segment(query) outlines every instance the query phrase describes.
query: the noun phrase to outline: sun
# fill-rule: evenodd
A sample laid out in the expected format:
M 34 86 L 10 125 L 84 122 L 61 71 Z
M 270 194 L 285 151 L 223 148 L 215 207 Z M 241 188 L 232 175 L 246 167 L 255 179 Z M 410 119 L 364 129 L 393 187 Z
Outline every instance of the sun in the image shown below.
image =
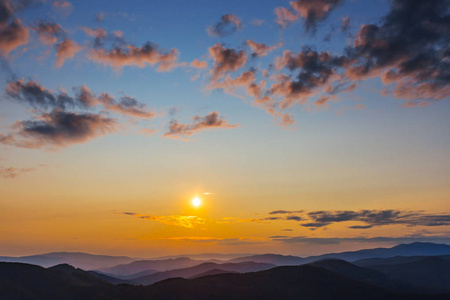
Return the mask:
M 199 207 L 201 205 L 201 201 L 200 198 L 196 197 L 192 199 L 192 205 L 195 207 Z

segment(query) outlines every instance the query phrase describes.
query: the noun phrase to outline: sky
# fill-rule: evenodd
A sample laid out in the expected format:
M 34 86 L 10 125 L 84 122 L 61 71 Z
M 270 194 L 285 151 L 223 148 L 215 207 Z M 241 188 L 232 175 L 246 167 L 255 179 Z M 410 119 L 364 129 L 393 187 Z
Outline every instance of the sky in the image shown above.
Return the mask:
M 132 1 L 0 0 L 0 255 L 18 256 L 57 251 L 71 251 L 140 257 L 202 253 L 274 253 L 302 255 L 390 246 L 418 241 L 450 244 L 450 47 L 450 1 L 362 0 L 266 0 L 254 1 L 178 0 Z M 199 198 L 200 206 L 193 205 L 192 199 Z

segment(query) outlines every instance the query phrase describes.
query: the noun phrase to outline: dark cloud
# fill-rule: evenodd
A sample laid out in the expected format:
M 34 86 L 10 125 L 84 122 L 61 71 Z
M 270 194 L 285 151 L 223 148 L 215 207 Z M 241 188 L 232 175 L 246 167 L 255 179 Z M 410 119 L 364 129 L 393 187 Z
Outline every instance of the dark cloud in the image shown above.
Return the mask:
M 207 30 L 208 34 L 212 36 L 221 37 L 229 35 L 241 29 L 242 27 L 242 22 L 239 17 L 233 14 L 224 14 L 226 15 L 222 15 L 219 22 L 207 28 Z
M 104 41 L 107 37 L 107 33 L 104 29 L 100 28 L 95 28 L 95 29 L 83 26 L 83 27 L 80 28 L 89 36 L 94 38 L 94 48 L 99 48 L 103 46 L 104 42 Z
M 147 109 L 145 105 L 138 102 L 136 99 L 129 96 L 122 96 L 119 100 L 115 100 L 112 96 L 106 93 L 102 93 L 97 99 L 104 107 L 110 111 L 116 112 L 121 114 L 126 115 L 133 117 L 144 118 L 150 119 L 156 116 L 157 114 Z
M 58 108 L 62 109 L 77 108 L 83 109 L 100 105 L 107 111 L 133 117 L 150 119 L 157 115 L 148 109 L 144 104 L 138 102 L 135 98 L 125 95 L 118 100 L 106 92 L 101 93 L 97 98 L 85 85 L 74 89 L 76 97 L 69 96 L 66 92 L 54 92 L 45 88 L 34 81 L 30 81 L 26 82 L 22 79 L 9 83 L 6 89 L 6 93 L 9 98 L 29 105 L 36 109 L 49 109 Z
M 215 59 L 211 88 L 222 88 L 225 92 L 239 96 L 235 92 L 238 87 L 243 87 L 247 94 L 254 97 L 253 104 L 269 113 L 283 126 L 292 126 L 295 121 L 287 111 L 294 105 L 305 105 L 314 100 L 313 106 L 327 107 L 331 100 L 337 100 L 337 94 L 353 91 L 361 81 L 378 76 L 387 87 L 382 93 L 406 100 L 404 106 L 426 105 L 450 96 L 450 16 L 449 12 L 450 0 L 425 1 L 415 0 L 392 0 L 389 13 L 377 23 L 362 25 L 351 46 L 345 48 L 342 55 L 337 55 L 327 51 L 317 51 L 310 47 L 304 47 L 300 52 L 284 51 L 282 56 L 276 58 L 272 71 L 277 72 L 270 76 L 262 76 L 268 78 L 257 82 L 255 71 L 247 71 L 232 79 L 228 74 L 244 66 L 247 60 L 245 53 L 232 49 L 227 49 L 218 44 L 209 50 Z M 317 0 L 299 0 L 290 2 L 297 15 L 285 8 L 276 8 L 279 25 L 286 25 L 288 21 L 296 20 L 299 15 L 306 19 L 305 23 L 306 29 L 313 29 L 317 22 L 323 19 L 343 1 Z M 341 31 L 349 30 L 350 18 L 342 19 Z M 252 48 L 257 49 L 256 42 Z M 221 82 L 218 77 L 225 78 Z
M 66 112 L 60 109 L 54 109 L 49 113 L 45 113 L 34 120 L 16 122 L 13 127 L 16 131 L 7 135 L 0 135 L 0 143 L 19 147 L 39 149 L 45 147 L 66 147 L 73 144 L 84 143 L 93 138 L 109 133 L 116 132 L 118 123 L 115 119 L 103 117 L 102 115 L 89 113 L 79 114 L 70 112 Z
M 450 225 L 450 215 L 446 214 L 426 214 L 421 212 L 417 212 L 394 210 L 363 210 L 359 211 L 320 211 L 308 212 L 307 217 L 314 222 L 303 224 L 301 226 L 313 228 L 320 228 L 335 223 L 351 221 L 356 221 L 365 223 L 367 225 L 359 226 L 354 226 L 348 227 L 354 229 L 368 229 L 375 226 L 392 225 L 399 224 L 409 226 L 446 226 Z
M 215 129 L 213 128 L 222 129 L 237 128 L 240 124 L 231 124 L 226 120 L 219 116 L 219 113 L 216 111 L 210 113 L 203 117 L 196 115 L 192 118 L 192 122 L 187 124 L 183 124 L 178 122 L 179 121 L 172 120 L 169 126 L 169 131 L 164 134 L 164 137 L 181 138 L 183 139 L 192 135 L 208 129 Z
M 12 99 L 24 103 L 28 104 L 37 109 L 42 108 L 46 109 L 51 108 L 59 108 L 74 107 L 78 104 L 76 100 L 64 92 L 54 92 L 45 88 L 34 81 L 25 82 L 24 79 L 21 79 L 16 81 L 9 83 L 6 88 L 6 94 Z
M 221 77 L 230 72 L 234 72 L 244 66 L 248 58 L 246 53 L 242 50 L 239 51 L 234 49 L 228 48 L 223 47 L 220 43 L 216 43 L 213 47 L 209 48 L 209 52 L 213 58 L 214 62 L 212 73 L 213 80 Z
M 348 242 L 363 242 L 378 243 L 383 242 L 402 243 L 423 242 L 446 243 L 450 243 L 450 236 L 447 235 L 439 236 L 411 235 L 412 236 L 394 237 L 386 237 L 382 236 L 374 237 L 353 237 L 349 238 L 331 237 L 309 237 L 305 236 L 289 237 L 273 237 L 272 240 L 287 243 L 315 244 L 338 244 Z
M 302 210 L 293 211 L 289 210 L 274 210 L 276 211 L 272 211 L 267 214 L 290 214 L 301 213 L 304 211 Z
M 312 230 L 325 227 L 335 223 L 350 222 L 357 222 L 364 223 L 349 226 L 350 229 L 369 229 L 377 226 L 398 225 L 402 225 L 410 227 L 415 226 L 424 226 L 428 227 L 443 226 L 450 226 L 450 214 L 432 214 L 419 211 L 391 210 L 366 210 L 354 211 L 350 210 L 342 211 L 315 211 L 305 212 L 301 210 L 297 211 L 283 210 L 276 210 L 268 213 L 268 215 L 287 215 L 282 217 L 266 217 L 249 220 L 254 222 L 267 221 L 293 220 L 299 222 L 300 226 L 308 228 Z
M 122 214 L 128 215 L 132 215 L 133 216 L 138 214 L 131 212 L 122 212 Z
M 390 92 L 396 97 L 405 99 L 410 101 L 410 105 L 419 102 L 423 103 L 429 100 L 438 100 L 450 96 L 450 50 L 449 46 L 450 36 L 450 16 L 449 11 L 450 1 L 446 0 L 427 1 L 413 0 L 409 1 L 401 0 L 393 0 L 390 11 L 383 19 L 381 25 L 367 24 L 362 26 L 356 36 L 352 48 L 348 49 L 349 55 L 358 59 L 356 64 L 347 69 L 347 73 L 350 78 L 355 80 L 378 76 L 382 78 L 384 84 L 394 86 Z
M 351 84 L 342 78 L 346 66 L 350 65 L 351 61 L 347 56 L 338 56 L 332 55 L 328 52 L 318 52 L 307 47 L 300 52 L 295 54 L 288 50 L 284 51 L 283 56 L 276 59 L 276 68 L 280 70 L 284 68 L 290 71 L 292 75 L 280 74 L 275 78 L 275 82 L 268 91 L 268 95 L 280 99 L 276 104 L 279 110 L 283 110 L 295 104 L 303 104 L 307 102 L 309 98 L 316 95 L 321 91 L 328 94 L 332 94 L 349 88 Z
M 0 55 L 8 55 L 12 51 L 17 48 L 28 43 L 29 33 L 29 29 L 21 24 L 21 20 L 15 17 L 14 12 L 24 6 L 21 2 L 15 2 L 7 0 L 0 0 Z
M 354 225 L 356 226 L 351 226 L 347 228 L 354 229 L 369 229 L 373 227 L 372 225 Z
M 33 28 L 33 30 L 37 32 L 42 43 L 45 44 L 53 45 L 57 43 L 58 39 L 59 38 L 63 38 L 65 37 L 65 33 L 63 29 L 60 25 L 53 22 L 39 21 L 38 21 Z

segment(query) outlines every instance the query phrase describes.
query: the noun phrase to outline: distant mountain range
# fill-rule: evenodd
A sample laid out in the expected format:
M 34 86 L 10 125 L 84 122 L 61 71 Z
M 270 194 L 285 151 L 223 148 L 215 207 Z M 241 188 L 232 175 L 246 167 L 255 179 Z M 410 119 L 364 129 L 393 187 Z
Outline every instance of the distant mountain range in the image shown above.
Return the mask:
M 0 263 L 0 299 L 27 299 L 70 300 L 85 299 L 111 300 L 122 299 L 132 300 L 143 299 L 161 300 L 166 299 L 200 300 L 213 299 L 221 300 L 230 299 L 292 299 L 315 300 L 364 300 L 439 300 L 450 299 L 450 294 L 431 289 L 416 292 L 414 287 L 406 291 L 402 290 L 408 287 L 391 280 L 378 271 L 360 267 L 344 261 L 334 260 L 327 260 L 307 265 L 276 267 L 268 270 L 241 274 L 232 273 L 204 276 L 192 279 L 175 278 L 164 280 L 149 286 L 142 286 L 125 284 L 115 285 L 95 276 L 91 273 L 64 264 L 46 269 L 40 266 L 17 263 Z M 419 280 L 424 274 L 413 273 Z
M 157 273 L 188 268 L 194 267 L 206 263 L 214 263 L 219 265 L 213 267 L 223 271 L 228 271 L 221 267 L 221 264 L 228 263 L 236 263 L 251 262 L 278 266 L 299 265 L 326 259 L 339 259 L 351 262 L 360 261 L 364 259 L 371 259 L 390 258 L 400 256 L 406 257 L 425 256 L 450 255 L 450 245 L 429 243 L 413 243 L 409 244 L 403 244 L 390 248 L 382 248 L 368 249 L 338 253 L 332 253 L 315 256 L 303 257 L 274 254 L 263 254 L 238 257 L 227 260 L 210 259 L 206 260 L 198 260 L 186 257 L 178 257 L 166 259 L 159 259 L 145 260 L 121 256 L 113 256 L 95 255 L 83 253 L 59 252 L 38 255 L 19 257 L 0 257 L 0 261 L 9 262 L 19 262 L 39 265 L 45 267 L 53 266 L 59 264 L 66 263 L 85 270 L 97 270 L 97 274 L 101 273 L 106 276 L 111 276 L 124 281 L 135 279 L 140 277 L 151 276 Z M 226 258 L 228 255 L 222 255 L 204 254 L 197 257 L 205 256 Z
M 87 270 L 91 270 L 105 268 L 115 266 L 121 264 L 128 264 L 139 259 L 122 256 L 116 256 L 98 255 L 76 252 L 54 252 L 38 255 L 15 257 L 10 257 L 0 256 L 0 262 L 16 262 L 32 264 L 48 267 L 64 263 Z

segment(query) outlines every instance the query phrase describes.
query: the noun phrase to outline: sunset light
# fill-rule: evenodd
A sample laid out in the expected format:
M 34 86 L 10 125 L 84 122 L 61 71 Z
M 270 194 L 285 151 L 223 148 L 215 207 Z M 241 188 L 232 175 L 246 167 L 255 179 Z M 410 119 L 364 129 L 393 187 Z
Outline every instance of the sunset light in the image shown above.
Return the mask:
M 199 207 L 201 204 L 201 199 L 197 197 L 196 196 L 193 200 L 192 198 L 192 205 L 195 207 Z
M 44 268 L 56 266 L 53 271 L 70 270 L 64 263 L 102 275 L 116 283 L 143 285 L 139 299 L 157 299 L 158 291 L 147 292 L 155 282 L 168 276 L 185 277 L 187 285 L 200 279 L 199 274 L 215 278 L 227 271 L 229 276 L 295 262 L 297 266 L 313 262 L 306 257 L 411 244 L 417 249 L 393 254 L 425 255 L 421 244 L 450 245 L 450 0 L 249 0 L 165 1 L 0 0 L 0 300 L 4 299 L 2 282 L 10 283 L 2 274 L 17 274 L 1 268 L 2 261 L 38 264 Z M 426 286 L 411 287 L 400 281 L 387 286 L 404 287 L 399 291 L 433 291 Z M 270 284 L 259 290 L 262 297 L 276 291 L 291 292 L 291 287 L 271 288 Z M 115 268 L 136 260 L 152 260 L 142 268 Z M 171 299 L 222 299 L 212 296 L 184 297 L 181 287 Z M 376 257 L 344 256 L 335 259 L 352 258 L 349 263 Z M 195 269 L 200 263 L 216 263 L 213 269 Z M 32 286 L 58 286 L 58 290 L 70 290 L 57 283 L 36 284 Z M 261 299 L 243 290 L 241 299 Z M 450 282 L 437 292 L 450 293 Z M 105 289 L 97 294 L 117 299 Z M 78 292 L 88 299 L 97 299 L 86 291 Z M 66 299 L 55 297 L 36 296 L 32 299 Z M 292 282 L 309 283 L 292 275 Z M 275 299 L 302 298 L 276 295 Z M 243 289 L 253 285 L 243 279 Z M 266 254 L 249 262 L 246 258 Z M 369 267 L 369 260 L 357 266 Z M 185 274 L 171 271 L 185 268 Z M 373 292 L 373 298 L 387 299 Z M 440 266 L 446 262 L 430 260 Z M 132 281 L 145 274 L 146 279 Z

